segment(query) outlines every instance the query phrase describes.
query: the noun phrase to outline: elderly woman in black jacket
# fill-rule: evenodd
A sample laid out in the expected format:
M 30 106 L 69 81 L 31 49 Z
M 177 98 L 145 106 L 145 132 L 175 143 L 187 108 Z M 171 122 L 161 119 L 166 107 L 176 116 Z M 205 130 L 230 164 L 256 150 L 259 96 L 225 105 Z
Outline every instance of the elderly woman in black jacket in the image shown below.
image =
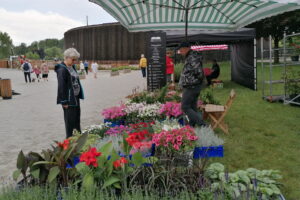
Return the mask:
M 64 60 L 62 63 L 55 65 L 55 72 L 57 73 L 58 85 L 57 104 L 61 104 L 64 112 L 64 117 L 66 132 L 66 138 L 71 137 L 74 129 L 75 129 L 81 132 L 80 123 L 80 99 L 84 99 L 84 95 L 83 91 L 75 65 L 76 62 L 80 56 L 76 49 L 70 48 L 64 51 Z

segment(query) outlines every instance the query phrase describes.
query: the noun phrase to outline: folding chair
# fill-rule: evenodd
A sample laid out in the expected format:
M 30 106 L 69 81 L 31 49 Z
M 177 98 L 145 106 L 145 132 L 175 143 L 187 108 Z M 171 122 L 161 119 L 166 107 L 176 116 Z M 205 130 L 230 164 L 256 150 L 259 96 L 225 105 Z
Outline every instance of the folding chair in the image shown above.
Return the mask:
M 203 108 L 204 111 L 206 115 L 207 115 L 211 122 L 211 125 L 213 130 L 219 127 L 224 133 L 229 134 L 228 127 L 228 125 L 224 122 L 224 118 L 226 115 L 232 104 L 234 99 L 235 99 L 236 95 L 235 91 L 232 89 L 228 100 L 225 106 L 220 105 L 206 104 Z

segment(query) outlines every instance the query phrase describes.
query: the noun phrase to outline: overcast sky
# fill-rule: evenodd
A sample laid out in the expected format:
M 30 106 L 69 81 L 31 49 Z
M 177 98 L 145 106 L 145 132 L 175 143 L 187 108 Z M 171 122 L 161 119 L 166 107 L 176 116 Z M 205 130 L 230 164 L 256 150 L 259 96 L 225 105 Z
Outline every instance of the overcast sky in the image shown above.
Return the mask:
M 98 24 L 112 22 L 116 22 L 116 20 L 107 13 L 99 6 L 87 0 L 0 0 L 0 32 L 7 32 L 11 37 L 15 45 L 19 45 L 22 41 L 29 45 L 31 42 L 41 40 L 48 38 L 55 38 L 59 39 L 63 38 L 63 34 L 68 30 L 75 27 L 86 25 L 86 15 L 89 19 L 89 25 L 94 24 Z

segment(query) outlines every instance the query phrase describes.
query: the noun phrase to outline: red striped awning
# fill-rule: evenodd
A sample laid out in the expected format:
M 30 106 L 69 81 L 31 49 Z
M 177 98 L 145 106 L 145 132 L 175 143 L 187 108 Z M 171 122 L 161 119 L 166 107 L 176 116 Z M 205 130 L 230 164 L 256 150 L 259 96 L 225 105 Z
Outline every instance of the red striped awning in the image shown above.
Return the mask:
M 196 46 L 192 46 L 191 49 L 195 51 L 201 51 L 216 50 L 228 50 L 228 45 L 200 45 Z

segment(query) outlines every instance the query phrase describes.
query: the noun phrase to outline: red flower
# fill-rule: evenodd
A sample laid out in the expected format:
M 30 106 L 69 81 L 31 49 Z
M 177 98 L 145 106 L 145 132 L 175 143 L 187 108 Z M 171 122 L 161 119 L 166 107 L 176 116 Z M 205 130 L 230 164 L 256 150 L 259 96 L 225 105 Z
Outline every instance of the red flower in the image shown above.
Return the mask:
M 95 167 L 98 167 L 98 163 L 96 157 L 101 156 L 101 152 L 97 152 L 97 150 L 94 146 L 93 148 L 90 148 L 88 152 L 85 152 L 81 154 L 80 158 L 80 162 L 85 162 L 87 166 L 90 166 L 91 165 Z
M 117 160 L 113 163 L 113 165 L 116 169 L 120 167 L 122 167 L 127 163 L 129 162 L 125 159 L 127 158 L 122 157 L 121 159 Z
M 64 150 L 68 149 L 70 141 L 67 139 L 66 138 L 63 142 L 59 142 L 57 143 L 59 147 L 63 148 Z

